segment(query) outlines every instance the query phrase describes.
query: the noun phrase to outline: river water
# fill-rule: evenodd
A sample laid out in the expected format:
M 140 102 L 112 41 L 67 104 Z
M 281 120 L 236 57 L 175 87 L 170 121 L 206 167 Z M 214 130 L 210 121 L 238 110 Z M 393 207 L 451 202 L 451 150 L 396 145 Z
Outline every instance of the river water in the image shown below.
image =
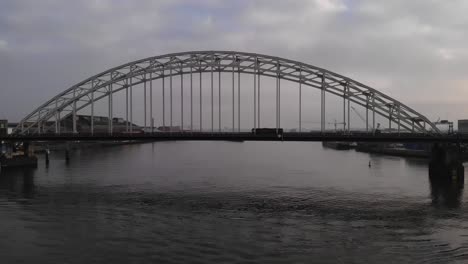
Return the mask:
M 44 157 L 40 157 L 38 169 L 3 170 L 0 175 L 0 263 L 468 263 L 468 216 L 467 199 L 459 188 L 446 189 L 431 185 L 428 178 L 428 164 L 423 160 L 382 156 L 356 152 L 325 149 L 318 143 L 276 142 L 160 142 L 153 143 L 73 150 L 69 164 L 64 161 L 64 152 L 52 153 L 49 168 L 44 165 Z

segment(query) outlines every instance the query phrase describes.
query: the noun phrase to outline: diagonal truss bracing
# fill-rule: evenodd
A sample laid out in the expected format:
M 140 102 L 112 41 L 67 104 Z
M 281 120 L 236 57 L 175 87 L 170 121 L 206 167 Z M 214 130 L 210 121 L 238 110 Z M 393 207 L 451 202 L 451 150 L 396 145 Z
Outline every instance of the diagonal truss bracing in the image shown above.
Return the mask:
M 189 76 L 195 73 L 209 73 L 214 69 L 219 72 L 223 72 L 261 76 L 265 76 L 298 83 L 303 87 L 311 87 L 322 90 L 323 94 L 327 93 L 343 98 L 343 105 L 347 101 L 364 107 L 376 114 L 388 119 L 390 124 L 395 123 L 399 128 L 421 133 L 440 133 L 437 127 L 424 116 L 402 103 L 372 88 L 354 80 L 330 71 L 304 63 L 278 57 L 251 53 L 231 51 L 191 51 L 157 56 L 128 63 L 108 70 L 93 76 L 71 87 L 48 101 L 36 109 L 24 118 L 15 129 L 13 133 L 40 133 L 40 129 L 34 129 L 47 121 L 61 120 L 98 101 L 122 90 L 153 80 L 174 76 L 184 75 Z

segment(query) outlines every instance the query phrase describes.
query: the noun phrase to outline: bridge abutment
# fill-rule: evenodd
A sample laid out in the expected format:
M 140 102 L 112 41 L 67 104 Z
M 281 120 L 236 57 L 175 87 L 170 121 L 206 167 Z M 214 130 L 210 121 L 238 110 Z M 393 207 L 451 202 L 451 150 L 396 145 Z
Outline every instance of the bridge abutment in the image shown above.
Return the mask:
M 431 181 L 435 181 L 441 183 L 464 183 L 464 169 L 462 157 L 462 152 L 459 144 L 445 144 L 435 143 L 432 147 L 429 165 L 429 176 Z

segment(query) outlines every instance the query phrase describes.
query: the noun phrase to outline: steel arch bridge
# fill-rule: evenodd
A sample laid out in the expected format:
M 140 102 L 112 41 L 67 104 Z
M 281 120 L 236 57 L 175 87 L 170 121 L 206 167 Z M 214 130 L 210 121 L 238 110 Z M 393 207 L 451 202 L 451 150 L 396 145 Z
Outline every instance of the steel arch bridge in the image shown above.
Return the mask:
M 63 133 L 60 123 L 67 118 L 72 119 L 72 132 L 77 134 L 77 112 L 90 107 L 91 116 L 90 133 L 94 133 L 95 103 L 104 98 L 107 98 L 108 125 L 107 132 L 113 134 L 114 103 L 113 98 L 116 92 L 125 91 L 126 96 L 125 107 L 127 131 L 131 132 L 133 128 L 133 106 L 132 89 L 137 85 L 144 86 L 144 127 L 148 127 L 148 119 L 152 130 L 154 126 L 153 117 L 153 82 L 161 78 L 162 92 L 162 124 L 173 126 L 173 76 L 180 76 L 180 105 L 181 109 L 180 124 L 182 128 L 189 125 L 184 124 L 184 109 L 190 109 L 189 123 L 191 132 L 203 131 L 202 110 L 202 98 L 203 76 L 210 76 L 208 84 L 211 88 L 211 125 L 208 129 L 214 130 L 214 105 L 213 96 L 214 84 L 213 75 L 218 72 L 219 106 L 218 104 L 219 131 L 221 131 L 221 73 L 232 75 L 232 80 L 222 86 L 226 93 L 232 93 L 232 100 L 227 101 L 232 111 L 232 132 L 241 132 L 241 75 L 253 75 L 253 105 L 252 112 L 254 129 L 261 127 L 261 77 L 269 77 L 276 80 L 276 100 L 275 104 L 276 128 L 281 128 L 281 84 L 283 80 L 298 84 L 299 89 L 298 106 L 298 124 L 300 133 L 303 126 L 302 113 L 303 96 L 302 87 L 319 89 L 320 95 L 320 132 L 326 132 L 326 95 L 330 94 L 342 99 L 342 123 L 344 132 L 351 132 L 351 104 L 363 107 L 366 111 L 365 126 L 367 131 L 376 128 L 376 115 L 388 120 L 388 128 L 397 131 L 430 134 L 440 134 L 438 128 L 423 115 L 395 99 L 359 82 L 331 71 L 300 62 L 273 56 L 252 53 L 232 51 L 190 51 L 156 56 L 131 62 L 105 71 L 76 84 L 49 100 L 22 119 L 12 133 L 19 135 L 41 134 L 51 130 L 58 134 Z M 184 76 L 190 77 L 190 100 L 184 101 Z M 193 93 L 199 93 L 199 109 L 193 110 Z M 199 89 L 194 89 L 193 78 L 198 75 Z M 194 120 L 194 112 L 199 110 L 198 120 Z M 171 112 L 168 122 L 166 122 L 167 111 Z M 170 102 L 165 102 L 168 92 L 170 96 Z M 199 123 L 194 128 L 194 121 Z M 146 95 L 149 88 L 149 97 Z

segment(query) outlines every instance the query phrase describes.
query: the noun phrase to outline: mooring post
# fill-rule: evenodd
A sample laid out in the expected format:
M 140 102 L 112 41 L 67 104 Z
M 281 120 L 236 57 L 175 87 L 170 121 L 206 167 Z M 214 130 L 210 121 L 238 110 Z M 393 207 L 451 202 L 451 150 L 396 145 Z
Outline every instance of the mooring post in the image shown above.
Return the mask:
M 23 155 L 27 157 L 28 155 L 29 157 L 29 149 L 30 145 L 29 142 L 23 142 L 23 148 L 24 150 Z
M 3 141 L 0 141 L 0 156 L 4 154 L 6 151 L 5 146 Z
M 47 167 L 49 164 L 49 157 L 50 151 L 48 147 L 45 152 L 45 161 Z
M 65 160 L 67 164 L 68 164 L 70 160 L 69 149 L 69 144 L 67 141 L 66 145 L 65 156 Z

